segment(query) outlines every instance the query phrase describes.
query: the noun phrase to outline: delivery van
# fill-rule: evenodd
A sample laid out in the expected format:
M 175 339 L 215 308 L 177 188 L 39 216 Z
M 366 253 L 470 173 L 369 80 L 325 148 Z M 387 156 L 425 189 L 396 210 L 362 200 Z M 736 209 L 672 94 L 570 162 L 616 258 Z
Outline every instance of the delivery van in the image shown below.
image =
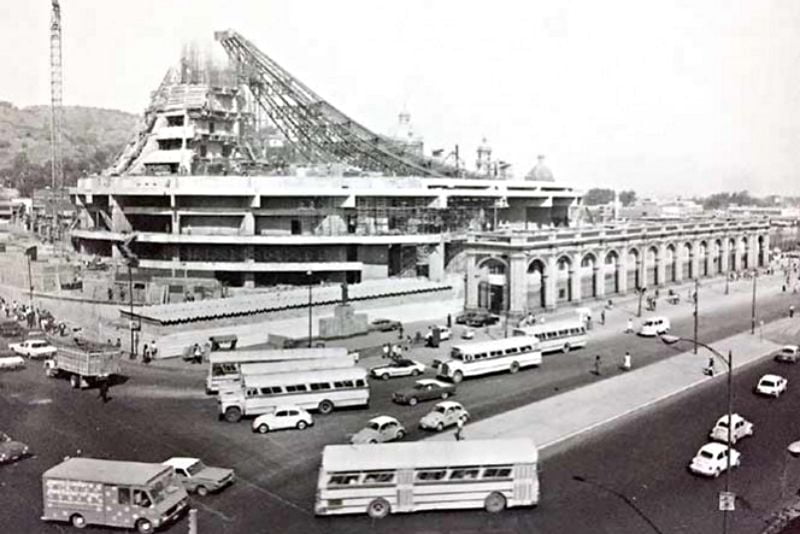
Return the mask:
M 671 327 L 670 320 L 665 317 L 651 317 L 644 320 L 639 331 L 640 336 L 652 337 L 666 333 L 668 333 Z
M 149 533 L 179 517 L 189 504 L 187 492 L 177 479 L 173 467 L 158 464 L 85 458 L 70 458 L 48 470 L 42 475 L 43 497 L 43 520 L 68 522 L 78 529 L 90 525 L 96 525 L 137 529 L 141 533 Z

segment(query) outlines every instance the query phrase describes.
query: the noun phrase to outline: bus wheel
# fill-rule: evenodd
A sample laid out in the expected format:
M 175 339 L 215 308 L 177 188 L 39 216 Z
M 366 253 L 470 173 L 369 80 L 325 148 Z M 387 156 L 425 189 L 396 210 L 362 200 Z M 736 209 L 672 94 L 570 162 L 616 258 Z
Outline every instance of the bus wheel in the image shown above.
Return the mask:
M 514 374 L 518 372 L 520 367 L 518 362 L 515 361 L 511 363 L 510 368 L 509 370 L 511 374 Z
M 87 524 L 85 519 L 82 515 L 78 514 L 71 515 L 70 521 L 73 527 L 81 529 L 85 528 Z
M 241 419 L 242 415 L 241 409 L 237 407 L 233 406 L 229 407 L 225 410 L 225 420 L 228 422 L 233 423 L 237 422 Z
M 486 498 L 484 502 L 484 507 L 487 512 L 492 513 L 498 513 L 504 510 L 506 506 L 506 499 L 501 493 L 495 492 L 491 492 Z
M 463 381 L 463 373 L 460 371 L 458 371 L 454 374 L 453 378 L 453 382 L 457 384 Z
M 75 389 L 79 388 L 80 384 L 80 379 L 77 374 L 76 376 L 74 374 L 70 376 L 70 384 L 73 389 Z
M 147 534 L 153 532 L 153 528 L 152 524 L 149 520 L 142 518 L 137 521 L 135 525 L 138 532 L 142 534 Z
M 562 352 L 565 353 L 569 353 L 571 349 L 571 345 L 569 343 L 565 343 L 562 349 Z
M 390 507 L 389 502 L 382 498 L 378 498 L 370 502 L 367 509 L 367 513 L 371 518 L 376 519 L 381 519 L 385 517 L 390 513 Z
M 332 412 L 334 407 L 333 403 L 329 400 L 324 400 L 319 403 L 318 407 L 318 411 L 322 414 L 326 415 Z

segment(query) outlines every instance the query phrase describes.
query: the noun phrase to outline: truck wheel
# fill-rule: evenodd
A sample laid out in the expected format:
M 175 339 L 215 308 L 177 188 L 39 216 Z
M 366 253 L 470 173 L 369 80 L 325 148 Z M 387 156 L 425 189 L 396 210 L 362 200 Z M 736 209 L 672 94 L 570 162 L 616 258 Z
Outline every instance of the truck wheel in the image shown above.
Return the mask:
M 85 528 L 87 524 L 85 519 L 82 515 L 78 514 L 71 515 L 70 521 L 73 526 L 80 529 Z
M 240 408 L 234 406 L 228 407 L 225 411 L 224 415 L 227 422 L 234 423 L 239 421 L 242 417 L 242 412 Z
M 201 485 L 196 488 L 196 492 L 199 496 L 203 497 L 207 495 L 208 495 L 209 491 L 205 486 Z
M 142 534 L 147 534 L 153 532 L 153 528 L 152 524 L 149 520 L 142 518 L 137 521 L 135 525 L 138 532 Z
M 333 411 L 334 407 L 333 403 L 327 399 L 320 402 L 318 406 L 318 410 L 321 414 L 325 415 L 329 414 Z
M 80 377 L 74 374 L 70 376 L 70 384 L 73 389 L 78 389 L 80 386 Z

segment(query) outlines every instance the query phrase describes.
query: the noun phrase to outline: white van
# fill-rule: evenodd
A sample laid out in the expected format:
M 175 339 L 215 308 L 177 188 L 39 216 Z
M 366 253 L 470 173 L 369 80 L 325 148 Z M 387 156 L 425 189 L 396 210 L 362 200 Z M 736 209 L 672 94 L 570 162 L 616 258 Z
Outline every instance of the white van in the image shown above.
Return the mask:
M 644 320 L 638 333 L 641 336 L 645 336 L 650 337 L 655 336 L 669 332 L 671 327 L 670 320 L 665 317 L 652 317 Z

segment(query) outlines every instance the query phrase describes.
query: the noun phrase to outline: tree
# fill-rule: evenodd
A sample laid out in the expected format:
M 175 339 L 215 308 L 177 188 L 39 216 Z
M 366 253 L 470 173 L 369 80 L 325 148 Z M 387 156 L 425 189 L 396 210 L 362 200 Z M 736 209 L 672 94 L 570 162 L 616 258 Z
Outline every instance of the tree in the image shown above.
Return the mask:
M 619 199 L 623 206 L 628 206 L 635 203 L 636 199 L 636 193 L 632 189 L 627 191 L 622 191 L 619 195 Z
M 584 204 L 589 206 L 606 204 L 613 201 L 614 197 L 614 192 L 612 189 L 596 188 L 592 188 L 586 192 L 583 198 Z

